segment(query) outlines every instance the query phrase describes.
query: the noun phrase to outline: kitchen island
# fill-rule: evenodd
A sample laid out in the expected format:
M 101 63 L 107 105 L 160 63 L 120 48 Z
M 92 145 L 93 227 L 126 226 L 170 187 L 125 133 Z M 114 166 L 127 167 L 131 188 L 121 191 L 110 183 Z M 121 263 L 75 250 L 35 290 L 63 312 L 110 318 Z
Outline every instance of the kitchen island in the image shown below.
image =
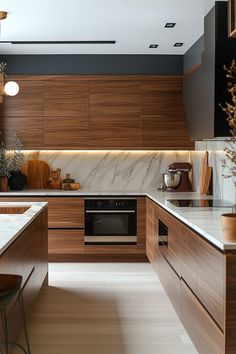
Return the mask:
M 47 284 L 48 262 L 48 247 L 47 216 L 47 203 L 33 202 L 0 202 L 0 273 L 13 274 L 18 274 L 23 277 L 22 284 L 22 290 L 26 314 L 29 315 L 30 311 L 43 284 Z M 9 334 L 10 341 L 17 341 L 22 326 L 18 302 L 14 301 L 7 310 Z

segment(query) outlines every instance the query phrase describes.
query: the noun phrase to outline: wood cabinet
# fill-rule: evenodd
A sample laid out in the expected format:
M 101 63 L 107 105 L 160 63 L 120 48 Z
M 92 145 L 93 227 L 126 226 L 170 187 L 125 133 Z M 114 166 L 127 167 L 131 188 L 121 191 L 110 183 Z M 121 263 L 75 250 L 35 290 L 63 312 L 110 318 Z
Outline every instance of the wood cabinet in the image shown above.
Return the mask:
M 147 197 L 146 204 L 146 253 L 148 258 L 151 263 L 155 263 L 157 256 L 158 242 L 158 238 L 156 230 L 155 211 L 156 205 L 153 201 L 148 198 Z
M 30 310 L 43 284 L 47 279 L 48 266 L 47 253 L 47 210 L 43 210 L 19 236 L 9 246 L 0 257 L 0 273 L 15 274 L 22 275 L 23 279 L 22 284 L 25 309 L 27 316 L 30 312 Z M 18 302 L 9 305 L 8 318 L 9 324 L 8 328 L 11 341 L 15 342 L 22 328 L 22 324 L 19 312 Z
M 14 99 L 5 97 L 0 109 L 0 116 L 2 123 L 4 136 L 7 147 L 11 145 L 15 138 L 15 133 L 23 141 L 24 149 L 140 149 L 190 149 L 194 147 L 188 136 L 182 99 L 181 76 L 117 75 L 106 76 L 68 75 L 31 76 L 27 75 L 10 77 L 18 82 L 20 86 L 20 92 Z
M 2 201 L 37 201 L 48 202 L 48 260 L 54 262 L 75 261 L 147 261 L 146 254 L 146 197 L 137 197 L 137 245 L 85 245 L 84 238 L 84 197 L 36 197 L 15 197 L 1 198 Z
M 198 236 L 197 234 L 185 227 L 185 231 L 182 235 L 182 250 L 181 254 L 182 270 L 182 277 L 212 317 L 223 330 L 224 327 L 224 301 L 225 303 L 224 288 L 225 278 L 224 255 Z
M 155 216 L 157 225 L 161 223 L 166 229 L 166 233 L 167 233 L 166 237 L 167 241 L 166 240 L 165 246 L 161 246 L 160 249 L 161 253 L 163 254 L 170 264 L 175 270 L 178 275 L 181 276 L 181 246 L 182 240 L 180 236 L 183 232 L 183 225 L 174 218 L 167 212 L 162 208 L 156 205 L 156 214 Z
M 167 149 L 173 149 L 177 146 L 181 149 L 189 148 L 189 137 L 186 122 L 183 118 L 185 115 L 182 99 L 182 95 L 181 82 L 176 80 L 172 80 L 167 77 L 164 79 L 160 79 L 155 81 L 146 79 L 141 80 L 140 88 L 141 100 L 141 146 L 144 148 Z M 170 136 L 172 137 L 170 141 Z
M 48 224 L 49 228 L 58 228 L 68 229 L 75 228 L 73 229 L 80 228 L 84 228 L 84 198 L 66 198 L 68 197 L 60 198 L 55 198 L 51 197 L 46 199 L 48 203 Z
M 200 354 L 220 354 L 225 353 L 224 348 L 224 334 L 212 319 L 205 309 L 191 291 L 189 287 L 181 280 L 181 318 L 182 322 L 187 330 L 193 341 L 197 349 Z
M 235 337 L 236 321 L 236 255 L 235 251 L 224 252 L 217 249 L 205 240 L 198 234 L 161 207 L 149 200 L 147 203 L 147 247 L 147 255 L 158 275 L 166 292 L 198 351 L 202 354 L 232 354 L 236 352 L 236 341 Z M 160 243 L 158 247 L 157 260 L 153 255 L 154 224 L 158 225 L 160 221 L 165 225 L 167 232 L 167 238 L 164 247 Z M 158 233 L 161 231 L 157 226 Z

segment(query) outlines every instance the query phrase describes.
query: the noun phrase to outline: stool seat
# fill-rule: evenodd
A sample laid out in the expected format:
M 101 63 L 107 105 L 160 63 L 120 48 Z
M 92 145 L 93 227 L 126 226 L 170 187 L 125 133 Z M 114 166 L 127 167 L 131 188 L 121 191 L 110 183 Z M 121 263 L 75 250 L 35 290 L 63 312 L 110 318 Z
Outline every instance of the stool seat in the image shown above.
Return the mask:
M 17 294 L 19 292 L 22 282 L 22 276 L 20 275 L 6 274 L 0 274 L 0 309 L 6 308 L 8 305 Z

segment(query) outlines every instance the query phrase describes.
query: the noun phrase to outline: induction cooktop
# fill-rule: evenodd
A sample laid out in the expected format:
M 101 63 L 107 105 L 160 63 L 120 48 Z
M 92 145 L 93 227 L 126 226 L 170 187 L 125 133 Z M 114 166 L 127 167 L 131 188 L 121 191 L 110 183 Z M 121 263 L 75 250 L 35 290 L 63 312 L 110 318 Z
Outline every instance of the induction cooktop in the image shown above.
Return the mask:
M 223 201 L 219 199 L 168 199 L 167 201 L 176 206 L 177 207 L 233 207 L 233 204 L 229 202 Z

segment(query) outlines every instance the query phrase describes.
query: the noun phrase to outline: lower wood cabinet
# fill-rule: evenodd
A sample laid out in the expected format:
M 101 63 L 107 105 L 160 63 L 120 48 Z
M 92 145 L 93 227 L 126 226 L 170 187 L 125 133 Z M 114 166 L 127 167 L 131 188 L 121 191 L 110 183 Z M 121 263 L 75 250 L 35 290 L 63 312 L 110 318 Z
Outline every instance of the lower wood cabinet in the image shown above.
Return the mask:
M 198 300 L 187 285 L 181 280 L 181 320 L 197 349 L 199 353 L 204 354 L 221 354 L 225 353 L 224 348 L 224 334 L 212 319 L 205 309 Z
M 47 249 L 48 251 L 47 242 L 48 233 L 47 226 L 47 210 L 45 210 L 40 213 L 23 232 L 14 240 L 0 257 L 0 273 L 13 274 L 18 274 L 23 277 L 22 284 L 24 302 L 26 315 L 30 314 L 32 306 L 44 282 L 47 281 L 48 264 Z M 9 306 L 7 313 L 8 319 L 8 323 L 9 337 L 11 341 L 16 342 L 19 334 L 22 328 L 22 322 L 17 301 L 13 302 Z
M 71 254 L 84 254 L 84 230 L 62 229 L 54 229 L 56 230 L 49 229 L 48 232 L 48 247 L 50 251 L 49 259 L 53 260 L 53 257 L 54 259 L 56 255 L 62 255 L 60 256 Z
M 137 197 L 137 245 L 85 245 L 84 238 L 84 197 L 36 197 L 15 197 L 1 198 L 2 201 L 40 201 L 48 203 L 48 260 L 56 262 L 71 261 L 143 261 L 147 261 L 146 252 L 146 197 Z
M 180 316 L 181 312 L 180 308 L 181 290 L 181 282 L 179 277 L 175 271 L 173 269 L 169 263 L 164 257 L 160 251 L 158 252 L 157 271 L 158 275 L 165 290 L 168 295 L 177 314 Z
M 197 349 L 200 354 L 236 354 L 236 252 L 231 250 L 224 252 L 216 248 L 205 240 L 198 234 L 151 200 L 147 201 L 147 232 L 146 237 L 147 251 L 147 255 L 158 275 L 167 294 Z M 163 232 L 158 226 L 161 222 L 166 234 L 165 242 L 158 245 L 157 239 L 159 234 Z

